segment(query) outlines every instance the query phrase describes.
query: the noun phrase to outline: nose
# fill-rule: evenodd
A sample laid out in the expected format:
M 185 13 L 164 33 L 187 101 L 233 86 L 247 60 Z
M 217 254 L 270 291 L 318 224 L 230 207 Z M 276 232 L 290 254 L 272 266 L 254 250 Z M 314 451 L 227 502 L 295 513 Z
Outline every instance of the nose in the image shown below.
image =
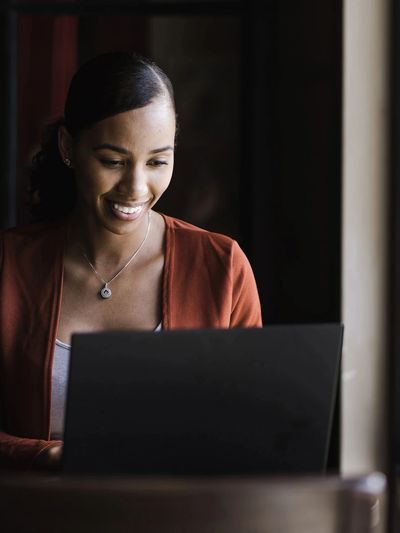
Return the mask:
M 148 196 L 148 189 L 147 174 L 140 164 L 136 164 L 132 163 L 126 167 L 125 171 L 117 186 L 117 191 L 131 199 L 142 199 Z

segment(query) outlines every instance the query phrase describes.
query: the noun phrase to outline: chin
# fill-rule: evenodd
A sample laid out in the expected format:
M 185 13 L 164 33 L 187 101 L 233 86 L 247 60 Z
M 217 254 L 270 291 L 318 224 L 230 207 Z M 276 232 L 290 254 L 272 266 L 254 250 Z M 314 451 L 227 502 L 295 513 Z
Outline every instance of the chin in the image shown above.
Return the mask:
M 108 231 L 117 235 L 124 235 L 130 233 L 133 229 L 134 231 L 136 225 L 131 222 L 119 222 L 113 223 L 109 221 L 104 221 L 103 219 L 102 224 L 102 226 Z

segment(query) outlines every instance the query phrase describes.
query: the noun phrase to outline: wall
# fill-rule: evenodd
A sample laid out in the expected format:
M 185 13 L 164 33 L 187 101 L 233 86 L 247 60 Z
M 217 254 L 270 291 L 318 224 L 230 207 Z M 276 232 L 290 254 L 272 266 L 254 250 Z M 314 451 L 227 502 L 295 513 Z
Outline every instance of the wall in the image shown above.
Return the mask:
M 343 183 L 342 226 L 342 319 L 345 325 L 343 360 L 341 469 L 344 474 L 356 473 L 386 468 L 385 435 L 386 358 L 387 298 L 387 241 L 389 124 L 389 4 L 388 0 L 344 0 L 343 114 Z

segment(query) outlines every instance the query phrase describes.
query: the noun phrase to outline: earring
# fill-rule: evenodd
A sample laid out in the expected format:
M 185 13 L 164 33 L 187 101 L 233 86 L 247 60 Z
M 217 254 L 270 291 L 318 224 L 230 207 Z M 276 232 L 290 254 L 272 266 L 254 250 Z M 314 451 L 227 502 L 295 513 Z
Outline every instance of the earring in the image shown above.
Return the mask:
M 67 157 L 66 156 L 63 160 L 63 161 L 67 167 L 71 167 L 71 160 Z

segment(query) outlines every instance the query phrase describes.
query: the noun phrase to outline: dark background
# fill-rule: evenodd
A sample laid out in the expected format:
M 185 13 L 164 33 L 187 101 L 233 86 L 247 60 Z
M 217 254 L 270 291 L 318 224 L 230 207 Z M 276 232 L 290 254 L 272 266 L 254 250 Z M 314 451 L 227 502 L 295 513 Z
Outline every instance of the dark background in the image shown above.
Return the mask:
M 0 9 L 1 64 L 4 75 L 0 88 L 1 121 L 0 126 L 0 175 L 1 227 L 7 227 L 27 222 L 29 218 L 26 202 L 26 167 L 39 142 L 43 125 L 60 115 L 70 77 L 81 62 L 102 51 L 129 48 L 153 57 L 170 76 L 175 86 L 180 127 L 173 184 L 160 203 L 159 210 L 212 230 L 228 234 L 237 239 L 249 258 L 254 270 L 260 293 L 264 323 L 340 322 L 341 140 L 342 6 L 339 0 L 267 0 L 261 4 L 251 0 L 194 2 L 181 0 L 174 2 L 16 2 L 3 3 Z M 336 414 L 329 468 L 338 467 L 339 418 Z

